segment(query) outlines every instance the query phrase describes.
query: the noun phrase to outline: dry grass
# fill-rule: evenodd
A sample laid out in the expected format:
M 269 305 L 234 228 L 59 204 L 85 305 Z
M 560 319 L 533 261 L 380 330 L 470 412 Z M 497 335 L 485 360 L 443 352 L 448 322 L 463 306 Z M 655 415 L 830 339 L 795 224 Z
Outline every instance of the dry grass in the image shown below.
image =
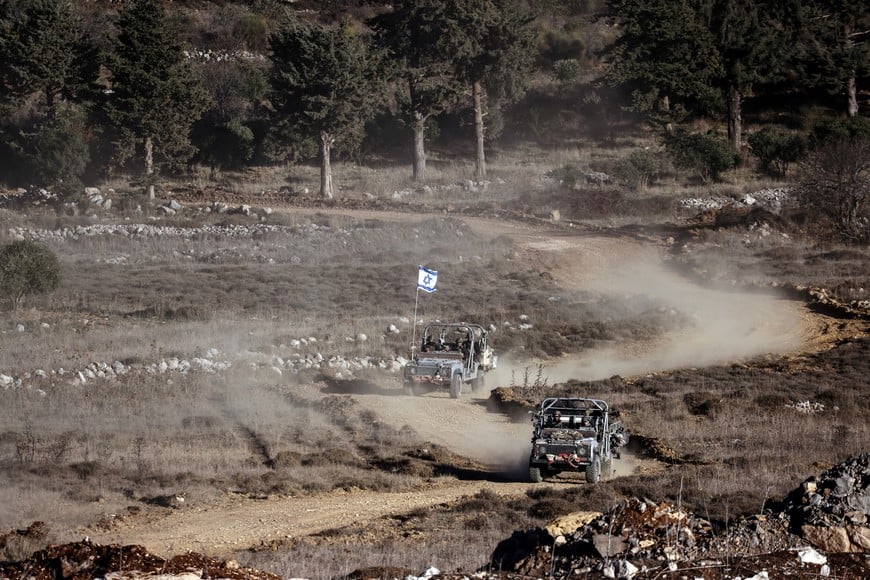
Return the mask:
M 870 371 L 870 341 L 864 339 L 843 344 L 833 350 L 791 366 L 779 361 L 756 361 L 748 364 L 660 373 L 628 381 L 616 377 L 606 381 L 566 383 L 539 390 L 538 396 L 591 396 L 603 398 L 622 411 L 623 420 L 635 434 L 658 438 L 672 450 L 680 465 L 662 474 L 640 477 L 612 483 L 622 493 L 675 500 L 680 487 L 672 484 L 679 477 L 683 488 L 679 498 L 686 506 L 719 520 L 759 512 L 766 499 L 781 498 L 810 474 L 866 450 L 866 442 L 870 436 L 870 405 L 865 397 L 866 377 Z M 817 412 L 805 412 L 789 406 L 803 401 L 824 406 Z

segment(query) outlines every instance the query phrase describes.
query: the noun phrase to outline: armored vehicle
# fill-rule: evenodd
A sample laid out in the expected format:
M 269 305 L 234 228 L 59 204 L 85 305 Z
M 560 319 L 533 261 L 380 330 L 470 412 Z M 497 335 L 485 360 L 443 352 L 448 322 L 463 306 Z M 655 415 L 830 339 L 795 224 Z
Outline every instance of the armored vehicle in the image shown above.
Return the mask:
M 412 358 L 406 365 L 403 372 L 405 389 L 408 394 L 419 394 L 425 387 L 448 388 L 451 398 L 460 398 L 464 384 L 469 384 L 474 392 L 482 391 L 485 386 L 484 377 L 487 371 L 496 368 L 497 357 L 489 344 L 486 330 L 479 324 L 461 322 L 451 323 L 431 322 L 425 326 L 420 343 L 419 351 L 413 353 Z
M 615 411 L 603 400 L 584 398 L 548 398 L 543 400 L 533 418 L 532 446 L 529 463 L 529 476 L 531 481 L 539 483 L 545 478 L 563 471 L 585 472 L 587 483 L 597 483 L 603 474 L 609 474 L 612 470 L 612 459 L 619 456 L 619 449 L 628 443 L 629 437 Z

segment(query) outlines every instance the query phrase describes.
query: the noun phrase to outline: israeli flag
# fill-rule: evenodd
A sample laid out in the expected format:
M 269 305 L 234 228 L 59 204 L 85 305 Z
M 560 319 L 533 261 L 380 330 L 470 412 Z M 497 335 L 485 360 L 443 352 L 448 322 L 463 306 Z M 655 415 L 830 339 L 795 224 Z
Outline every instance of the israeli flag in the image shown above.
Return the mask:
M 426 292 L 431 293 L 435 292 L 435 287 L 437 280 L 438 273 L 436 271 L 428 269 L 422 266 L 419 266 L 418 277 L 418 289 L 424 290 Z

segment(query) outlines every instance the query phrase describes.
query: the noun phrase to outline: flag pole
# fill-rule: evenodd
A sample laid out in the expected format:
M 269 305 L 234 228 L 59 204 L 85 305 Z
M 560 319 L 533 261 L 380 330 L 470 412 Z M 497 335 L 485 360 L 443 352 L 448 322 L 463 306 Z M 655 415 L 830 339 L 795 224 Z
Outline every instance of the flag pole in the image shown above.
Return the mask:
M 416 332 L 417 312 L 419 297 L 420 288 L 418 286 L 415 293 L 415 298 L 414 315 L 412 325 L 412 341 L 410 346 L 411 350 L 411 357 L 413 360 L 413 355 L 416 342 Z

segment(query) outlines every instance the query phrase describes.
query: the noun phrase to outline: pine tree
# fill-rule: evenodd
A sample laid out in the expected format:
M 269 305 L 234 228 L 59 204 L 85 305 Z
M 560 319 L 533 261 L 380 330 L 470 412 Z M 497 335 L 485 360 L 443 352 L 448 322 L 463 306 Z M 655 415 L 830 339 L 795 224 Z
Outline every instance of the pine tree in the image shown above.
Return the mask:
M 326 199 L 334 199 L 331 163 L 332 150 L 335 145 L 351 151 L 361 142 L 364 132 L 364 123 L 371 118 L 383 94 L 383 81 L 377 56 L 358 31 L 354 31 L 346 22 L 334 27 L 299 21 L 292 12 L 288 12 L 280 30 L 270 37 L 272 66 L 271 77 L 271 102 L 275 112 L 275 129 L 287 139 L 298 138 L 297 134 L 307 138 L 319 140 L 321 164 L 320 195 Z
M 807 0 L 801 4 L 800 40 L 799 47 L 802 52 L 802 74 L 812 85 L 826 87 L 831 91 L 845 95 L 846 114 L 851 118 L 859 114 L 858 91 L 858 79 L 870 73 L 870 5 L 865 2 L 856 2 L 849 0 Z
M 73 85 L 73 78 L 77 73 L 76 58 L 83 41 L 83 34 L 69 2 L 53 0 L 22 0 L 18 2 L 0 1 L 0 61 L 3 65 L 0 69 L 0 103 L 6 113 L 19 107 L 34 94 L 39 94 L 41 106 L 51 114 L 56 100 L 67 87 Z
M 444 2 L 443 27 L 437 50 L 450 58 L 452 73 L 458 81 L 470 88 L 474 113 L 476 163 L 475 178 L 480 179 L 486 178 L 485 149 L 485 120 L 488 105 L 498 102 L 509 102 L 521 96 L 529 79 L 534 54 L 535 40 L 531 14 L 523 9 L 515 0 L 456 0 Z
M 724 66 L 724 89 L 727 111 L 727 125 L 729 142 L 734 150 L 739 152 L 742 147 L 743 119 L 743 104 L 745 97 L 751 93 L 754 84 L 764 79 L 768 69 L 775 62 L 767 48 L 774 45 L 767 35 L 771 29 L 761 20 L 766 10 L 758 0 L 713 0 L 710 7 L 709 26 L 714 36 L 715 45 Z
M 400 120 L 413 130 L 413 180 L 420 183 L 425 182 L 426 160 L 425 133 L 427 124 L 431 118 L 442 112 L 457 99 L 459 87 L 452 76 L 450 55 L 440 51 L 439 45 L 446 26 L 445 15 L 446 3 L 442 0 L 402 0 L 393 3 L 393 9 L 373 19 L 369 24 L 375 32 L 375 42 L 385 51 L 393 64 L 392 75 L 396 81 L 396 97 Z
M 110 62 L 111 80 L 111 92 L 106 101 L 106 112 L 119 131 L 118 160 L 122 163 L 137 155 L 143 155 L 145 177 L 149 198 L 154 196 L 153 181 L 155 174 L 155 165 L 175 168 L 186 162 L 196 152 L 190 141 L 191 127 L 206 108 L 208 100 L 196 67 L 186 57 L 181 45 L 176 41 L 161 4 L 154 0 L 141 0 L 131 4 L 120 13 L 118 23 L 119 32 Z
M 87 127 L 91 83 L 97 79 L 97 59 L 93 58 L 93 48 L 84 34 L 81 21 L 69 2 L 52 0 L 21 0 L 16 2 L 0 1 L 0 89 L 0 162 L 4 178 L 10 182 L 39 183 L 61 193 L 76 190 L 90 160 L 88 139 L 92 133 Z
M 609 50 L 607 78 L 613 85 L 631 87 L 636 105 L 652 109 L 652 99 L 671 99 L 670 90 L 679 98 L 704 104 L 709 112 L 726 103 L 729 142 L 736 152 L 742 147 L 743 117 L 743 102 L 756 84 L 779 78 L 782 74 L 786 33 L 782 23 L 791 3 L 759 0 L 608 0 L 608 13 L 613 22 L 623 30 L 623 34 Z
M 672 123 L 679 122 L 693 109 L 709 112 L 721 108 L 721 94 L 717 86 L 724 71 L 713 37 L 696 2 L 683 0 L 664 2 L 657 0 L 609 0 L 604 16 L 619 30 L 619 36 L 603 53 L 605 65 L 604 83 L 624 92 L 631 100 L 631 110 L 648 114 L 653 122 L 669 127 Z

